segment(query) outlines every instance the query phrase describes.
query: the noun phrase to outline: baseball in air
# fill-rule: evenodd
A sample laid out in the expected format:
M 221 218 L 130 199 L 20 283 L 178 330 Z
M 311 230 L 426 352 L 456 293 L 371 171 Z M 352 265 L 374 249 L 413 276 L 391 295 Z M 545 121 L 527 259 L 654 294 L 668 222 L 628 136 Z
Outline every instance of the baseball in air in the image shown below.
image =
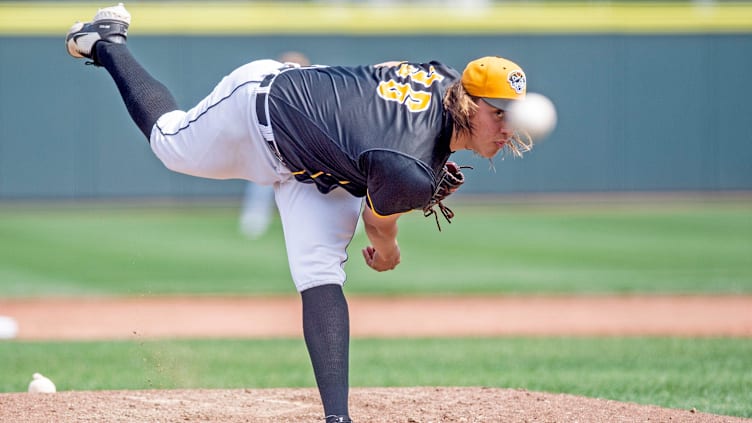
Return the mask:
M 34 373 L 33 378 L 29 385 L 28 390 L 29 393 L 56 393 L 56 387 L 54 383 L 49 379 L 45 377 L 39 373 Z
M 544 95 L 537 93 L 527 93 L 524 99 L 516 102 L 511 106 L 508 112 L 508 122 L 513 128 L 527 132 L 534 141 L 540 141 L 549 135 L 555 128 L 557 121 L 557 113 L 554 105 L 552 101 Z

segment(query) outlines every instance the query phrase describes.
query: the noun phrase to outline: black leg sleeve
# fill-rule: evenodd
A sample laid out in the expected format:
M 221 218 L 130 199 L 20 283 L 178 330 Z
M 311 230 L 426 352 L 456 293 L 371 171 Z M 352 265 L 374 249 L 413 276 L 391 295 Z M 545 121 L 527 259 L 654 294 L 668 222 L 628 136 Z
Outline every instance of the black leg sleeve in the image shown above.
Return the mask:
M 309 353 L 324 409 L 325 415 L 348 415 L 349 331 L 349 314 L 348 307 L 341 285 L 323 285 L 306 290 L 302 292 L 304 337 Z
M 131 54 L 126 45 L 106 42 L 96 42 L 95 47 L 95 61 L 107 69 L 117 86 L 131 117 L 144 135 L 149 140 L 152 127 L 163 114 L 178 109 L 177 103 L 171 93 L 163 84 L 152 77 L 136 60 Z

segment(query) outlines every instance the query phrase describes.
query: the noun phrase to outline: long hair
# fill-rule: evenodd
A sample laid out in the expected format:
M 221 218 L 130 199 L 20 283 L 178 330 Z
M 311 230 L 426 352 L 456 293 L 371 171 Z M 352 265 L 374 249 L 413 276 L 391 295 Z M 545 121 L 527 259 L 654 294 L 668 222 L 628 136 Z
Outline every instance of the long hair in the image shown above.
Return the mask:
M 477 112 L 478 108 L 477 102 L 482 100 L 467 93 L 460 81 L 456 81 L 448 88 L 443 100 L 444 107 L 450 115 L 453 121 L 453 131 L 455 136 L 464 135 L 472 138 L 474 130 L 471 120 L 472 115 Z M 523 157 L 524 153 L 531 150 L 533 146 L 533 140 L 527 132 L 516 130 L 505 145 L 503 155 L 511 154 L 516 157 Z
M 473 128 L 470 119 L 473 114 L 478 110 L 478 106 L 471 96 L 466 92 L 460 81 L 456 81 L 448 88 L 443 100 L 444 107 L 450 115 L 453 121 L 453 130 L 455 135 L 464 135 L 471 136 L 473 133 Z

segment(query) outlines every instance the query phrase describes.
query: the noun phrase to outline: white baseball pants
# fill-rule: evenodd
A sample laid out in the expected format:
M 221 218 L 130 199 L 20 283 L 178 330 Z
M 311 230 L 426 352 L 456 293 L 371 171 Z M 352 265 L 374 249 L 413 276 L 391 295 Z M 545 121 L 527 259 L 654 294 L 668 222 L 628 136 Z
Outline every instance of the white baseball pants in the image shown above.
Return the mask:
M 363 200 L 352 196 L 343 189 L 337 189 L 325 195 L 320 193 L 314 185 L 297 182 L 288 168 L 274 157 L 261 134 L 257 120 L 255 103 L 258 86 L 265 75 L 278 72 L 282 64 L 272 60 L 260 60 L 241 66 L 223 79 L 208 96 L 188 111 L 172 111 L 160 117 L 151 132 L 150 141 L 152 150 L 168 169 L 195 176 L 214 179 L 242 179 L 265 185 L 273 185 L 283 227 L 290 270 L 297 290 L 302 291 L 316 286 L 328 284 L 345 284 L 344 266 L 347 259 L 347 248 L 353 236 Z

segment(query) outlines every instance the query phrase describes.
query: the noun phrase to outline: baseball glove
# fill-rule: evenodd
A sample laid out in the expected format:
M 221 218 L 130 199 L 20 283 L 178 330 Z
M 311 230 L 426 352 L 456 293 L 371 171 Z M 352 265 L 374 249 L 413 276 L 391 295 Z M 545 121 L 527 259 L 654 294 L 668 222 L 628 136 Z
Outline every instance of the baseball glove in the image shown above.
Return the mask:
M 464 183 L 465 179 L 461 169 L 472 168 L 471 166 L 460 166 L 453 162 L 448 161 L 445 165 L 440 175 L 436 190 L 428 204 L 423 208 L 424 216 L 427 217 L 434 215 L 438 229 L 441 230 L 437 211 L 435 209 L 436 206 L 449 224 L 451 220 L 455 216 L 454 212 L 448 207 L 443 204 L 443 200 L 453 193 Z

